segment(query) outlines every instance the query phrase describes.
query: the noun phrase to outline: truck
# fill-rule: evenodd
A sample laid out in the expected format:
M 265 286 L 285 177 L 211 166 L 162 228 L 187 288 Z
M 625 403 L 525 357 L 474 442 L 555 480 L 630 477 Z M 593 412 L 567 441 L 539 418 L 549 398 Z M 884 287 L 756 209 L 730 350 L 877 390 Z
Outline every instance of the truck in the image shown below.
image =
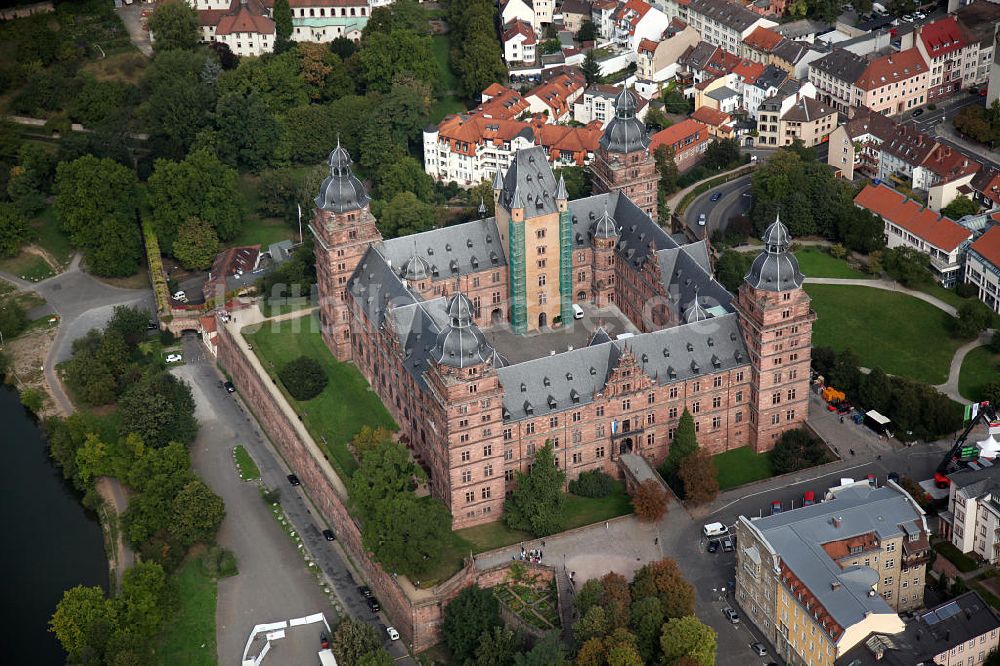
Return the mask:
M 994 451 L 981 451 L 980 446 L 974 444 L 970 445 L 966 444 L 968 437 L 976 426 L 981 422 L 985 422 L 988 428 L 988 438 L 980 444 L 992 444 L 996 442 L 995 435 L 1000 433 L 1000 421 L 998 417 L 996 408 L 987 401 L 978 404 L 976 412 L 969 420 L 965 428 L 957 438 L 949 451 L 945 454 L 934 475 L 935 486 L 939 489 L 947 489 L 952 482 L 947 475 L 968 467 L 970 463 L 979 460 L 981 454 L 994 454 Z
M 891 428 L 892 424 L 891 420 L 873 409 L 865 413 L 863 423 L 872 430 L 877 433 L 885 436 L 889 438 L 893 436 Z
M 844 392 L 838 390 L 830 386 L 826 386 L 821 392 L 821 397 L 827 402 L 833 404 L 839 403 L 845 400 L 846 396 Z

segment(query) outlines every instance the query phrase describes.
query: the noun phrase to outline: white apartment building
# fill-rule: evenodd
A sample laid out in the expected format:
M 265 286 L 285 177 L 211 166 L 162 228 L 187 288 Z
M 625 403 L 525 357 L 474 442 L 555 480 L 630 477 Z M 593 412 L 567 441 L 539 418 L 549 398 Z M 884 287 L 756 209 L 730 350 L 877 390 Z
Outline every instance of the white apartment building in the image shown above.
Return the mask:
M 808 79 L 817 88 L 817 99 L 836 108 L 842 113 L 851 115 L 860 104 L 860 93 L 855 84 L 867 68 L 868 64 L 863 58 L 843 49 L 834 49 L 832 52 L 809 63 Z
M 948 511 L 940 513 L 940 536 L 950 542 L 963 553 L 974 554 L 991 563 L 1000 562 L 1000 490 L 1000 467 L 994 466 L 977 470 L 965 469 L 949 475 L 951 482 L 949 490 Z
M 994 226 L 969 246 L 966 258 L 964 281 L 978 286 L 980 300 L 996 313 L 1000 313 L 1000 226 Z M 994 214 L 994 220 L 1000 224 L 1000 215 Z
M 775 27 L 777 23 L 751 12 L 742 5 L 726 0 L 692 0 L 686 5 L 679 5 L 680 17 L 698 31 L 704 41 L 723 48 L 731 53 L 737 54 L 741 53 L 743 40 L 758 27 Z
M 927 24 L 918 26 L 913 31 L 901 36 L 901 48 L 906 49 L 915 46 L 923 56 L 930 68 L 929 90 L 927 96 L 928 102 L 952 95 L 979 82 L 980 63 L 979 42 L 958 20 L 953 14 Z
M 613 38 L 616 44 L 634 53 L 638 51 L 640 42 L 644 39 L 653 40 L 658 40 L 670 24 L 670 18 L 665 14 L 643 0 L 629 0 L 613 14 L 614 30 Z

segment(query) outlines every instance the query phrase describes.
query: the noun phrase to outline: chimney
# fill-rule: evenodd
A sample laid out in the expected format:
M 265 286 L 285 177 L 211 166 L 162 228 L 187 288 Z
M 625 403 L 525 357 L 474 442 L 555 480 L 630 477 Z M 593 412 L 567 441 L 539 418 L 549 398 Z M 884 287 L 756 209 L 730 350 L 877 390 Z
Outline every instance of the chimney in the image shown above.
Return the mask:
M 841 517 L 840 516 L 836 516 L 832 519 L 832 523 L 834 527 L 834 528 L 838 529 L 841 527 L 842 521 Z
M 841 587 L 841 583 L 839 581 L 835 580 L 831 582 L 831 590 L 835 591 L 839 589 Z

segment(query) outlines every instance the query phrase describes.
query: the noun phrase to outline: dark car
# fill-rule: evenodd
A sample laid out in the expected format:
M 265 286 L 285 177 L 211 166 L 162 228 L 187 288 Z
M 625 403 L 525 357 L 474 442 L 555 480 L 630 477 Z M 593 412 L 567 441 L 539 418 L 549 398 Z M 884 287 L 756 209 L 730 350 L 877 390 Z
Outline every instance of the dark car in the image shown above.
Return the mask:
M 157 322 L 153 320 L 150 320 L 147 324 L 147 330 L 151 331 L 158 330 L 159 326 Z
M 707 547 L 707 552 L 712 553 L 716 553 L 720 546 L 720 542 L 717 540 L 710 540 Z
M 367 599 L 373 597 L 372 592 L 368 586 L 359 586 L 358 589 L 359 594 L 363 597 Z
M 728 536 L 727 536 L 722 539 L 722 548 L 724 552 L 733 552 L 735 549 L 734 541 Z
M 890 472 L 887 477 L 888 481 L 892 481 L 898 483 L 900 479 L 900 475 L 896 472 Z
M 294 486 L 300 486 L 301 483 L 298 477 L 294 474 L 288 474 L 287 478 L 290 484 Z
M 837 412 L 843 415 L 849 413 L 853 409 L 853 405 L 848 401 L 842 401 L 837 404 Z
M 369 609 L 374 613 L 378 613 L 381 609 L 380 605 L 378 601 L 374 596 L 371 596 L 366 599 Z
M 335 536 L 332 530 L 328 529 L 323 529 L 322 532 L 323 537 L 328 541 L 335 541 Z
M 225 381 L 224 386 L 225 390 L 229 393 L 234 393 L 236 390 L 234 384 L 230 381 Z
M 912 114 L 913 117 L 917 117 L 923 114 L 924 110 L 925 109 L 919 108 L 915 110 L 914 110 Z
M 713 202 L 715 202 L 722 198 L 722 193 L 720 192 L 716 192 L 711 195 L 710 200 Z

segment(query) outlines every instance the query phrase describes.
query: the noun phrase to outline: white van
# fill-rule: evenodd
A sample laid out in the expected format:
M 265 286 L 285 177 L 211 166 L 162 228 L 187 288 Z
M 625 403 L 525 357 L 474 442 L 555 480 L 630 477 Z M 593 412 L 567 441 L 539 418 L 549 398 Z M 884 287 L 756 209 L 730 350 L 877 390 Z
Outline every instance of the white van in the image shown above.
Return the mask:
M 573 316 L 574 320 L 579 320 L 583 318 L 585 313 L 581 306 L 580 306 L 576 303 L 572 304 Z
M 703 530 L 704 536 L 711 538 L 717 537 L 728 534 L 729 531 L 727 526 L 719 522 L 715 522 L 704 525 Z

